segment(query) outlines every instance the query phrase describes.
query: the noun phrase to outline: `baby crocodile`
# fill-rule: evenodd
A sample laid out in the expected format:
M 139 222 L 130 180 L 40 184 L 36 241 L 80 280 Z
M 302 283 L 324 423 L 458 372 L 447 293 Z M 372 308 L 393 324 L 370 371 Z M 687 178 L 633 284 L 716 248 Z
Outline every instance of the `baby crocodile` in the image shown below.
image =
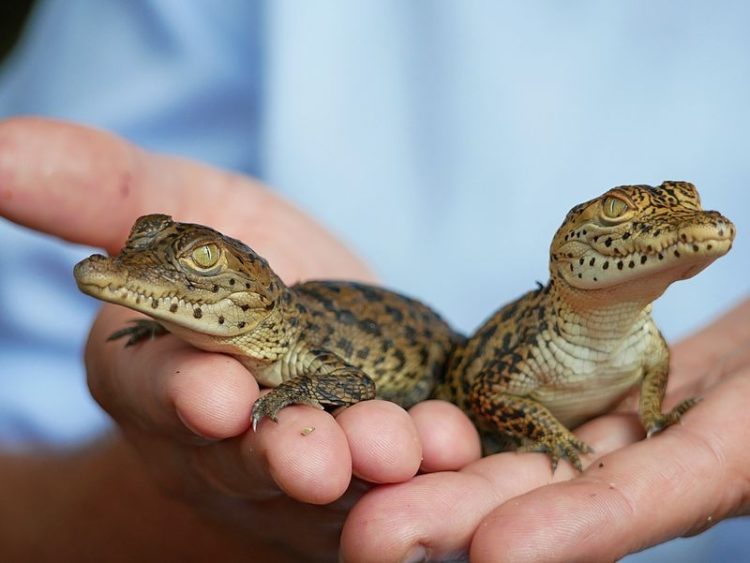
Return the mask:
M 635 384 L 640 384 L 640 418 L 649 436 L 678 421 L 697 400 L 688 398 L 666 414 L 661 409 L 668 377 L 669 349 L 651 317 L 651 304 L 672 282 L 690 278 L 730 250 L 735 233 L 733 224 L 716 211 L 703 211 L 696 188 L 688 182 L 665 182 L 659 187 L 639 185 L 617 187 L 572 209 L 553 238 L 550 251 L 550 281 L 500 309 L 475 332 L 465 347 L 454 354 L 445 381 L 436 388 L 436 396 L 454 402 L 471 415 L 482 432 L 486 446 L 509 435 L 523 450 L 548 452 L 554 470 L 560 457 L 566 457 L 580 470 L 579 454 L 593 451 L 588 445 L 574 436 L 569 429 L 612 408 Z
M 129 337 L 128 345 L 168 331 L 200 349 L 231 354 L 250 370 L 261 385 L 276 388 L 256 401 L 251 411 L 254 429 L 264 416 L 276 420 L 277 412 L 287 405 L 342 406 L 377 397 L 390 400 L 406 408 L 428 397 L 446 364 L 448 354 L 460 337 L 431 309 L 417 301 L 377 287 L 344 281 L 311 281 L 287 287 L 262 258 L 246 245 L 205 226 L 175 222 L 167 215 L 154 214 L 138 218 L 120 255 L 113 258 L 95 254 L 76 265 L 74 274 L 81 291 L 102 300 L 123 305 L 152 317 L 113 334 L 110 339 Z

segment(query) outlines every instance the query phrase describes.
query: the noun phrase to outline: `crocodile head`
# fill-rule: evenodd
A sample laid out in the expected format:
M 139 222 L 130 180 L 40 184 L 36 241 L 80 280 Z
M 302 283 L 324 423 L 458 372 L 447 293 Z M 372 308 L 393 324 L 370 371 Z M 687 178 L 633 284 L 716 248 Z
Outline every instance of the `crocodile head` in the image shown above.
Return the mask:
M 128 307 L 163 322 L 170 331 L 177 332 L 181 329 L 215 337 L 234 337 L 251 331 L 270 315 L 286 288 L 264 260 L 242 243 L 205 226 L 175 222 L 167 215 L 154 214 L 141 217 L 135 223 L 125 246 L 117 257 L 94 255 L 77 264 L 74 273 L 78 286 L 83 292 L 99 299 Z
M 573 208 L 555 235 L 550 250 L 550 270 L 552 278 L 559 285 L 593 294 L 599 289 L 611 296 L 613 292 L 638 296 L 649 302 L 657 297 L 674 281 L 690 278 L 730 250 L 735 234 L 734 224 L 718 212 L 702 210 L 697 189 L 691 183 L 667 181 L 656 187 L 637 185 L 615 187 L 598 197 Z

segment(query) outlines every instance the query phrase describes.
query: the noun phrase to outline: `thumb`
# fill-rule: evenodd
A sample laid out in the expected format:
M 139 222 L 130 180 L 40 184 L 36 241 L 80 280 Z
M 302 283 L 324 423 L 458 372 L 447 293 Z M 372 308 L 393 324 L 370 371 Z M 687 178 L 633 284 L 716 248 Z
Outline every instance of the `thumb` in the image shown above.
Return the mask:
M 363 264 L 321 227 L 290 204 L 268 191 L 258 181 L 183 159 L 151 154 L 111 134 L 59 121 L 29 117 L 11 119 L 0 123 L 0 215 L 22 225 L 77 243 L 100 247 L 115 254 L 122 245 L 134 220 L 142 214 L 158 212 L 174 215 L 177 220 L 210 224 L 229 235 L 249 241 L 253 247 L 268 258 L 282 277 L 344 277 L 369 281 L 373 276 Z

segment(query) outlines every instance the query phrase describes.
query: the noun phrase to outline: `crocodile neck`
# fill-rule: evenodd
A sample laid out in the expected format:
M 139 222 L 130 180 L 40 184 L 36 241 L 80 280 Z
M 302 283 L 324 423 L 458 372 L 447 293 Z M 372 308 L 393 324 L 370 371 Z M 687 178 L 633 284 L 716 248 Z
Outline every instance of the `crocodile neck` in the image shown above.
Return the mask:
M 601 348 L 612 348 L 630 336 L 643 331 L 644 326 L 651 322 L 652 301 L 665 290 L 653 285 L 648 286 L 648 290 L 641 288 L 625 288 L 626 298 L 609 290 L 580 290 L 572 287 L 562 280 L 553 278 L 547 295 L 552 324 L 556 327 L 555 333 L 573 345 Z
M 280 290 L 273 307 L 262 321 L 253 330 L 237 336 L 231 339 L 232 344 L 238 348 L 240 355 L 253 359 L 260 364 L 274 362 L 284 355 L 295 342 L 299 335 L 300 320 L 308 313 L 297 308 L 297 298 L 291 290 L 280 282 Z

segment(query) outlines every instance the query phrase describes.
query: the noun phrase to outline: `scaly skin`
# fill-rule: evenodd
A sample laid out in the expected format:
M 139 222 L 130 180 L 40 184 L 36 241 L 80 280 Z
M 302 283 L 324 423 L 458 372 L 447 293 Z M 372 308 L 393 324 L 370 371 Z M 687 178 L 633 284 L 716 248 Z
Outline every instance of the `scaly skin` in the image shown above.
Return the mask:
M 736 230 L 730 221 L 715 211 L 702 211 L 697 190 L 687 182 L 665 182 L 657 188 L 641 185 L 618 187 L 573 208 L 554 237 L 550 251 L 550 282 L 500 309 L 476 331 L 464 348 L 455 353 L 445 379 L 436 390 L 435 396 L 454 402 L 471 415 L 482 432 L 486 451 L 508 436 L 524 450 L 548 452 L 554 470 L 560 457 L 566 457 L 580 470 L 579 453 L 589 453 L 592 448 L 576 438 L 569 429 L 614 407 L 633 386 L 640 384 L 640 418 L 649 436 L 676 422 L 697 401 L 688 399 L 666 414 L 661 409 L 668 376 L 669 349 L 651 317 L 651 304 L 673 282 L 691 277 L 730 250 Z
M 204 226 L 175 222 L 166 215 L 147 215 L 137 220 L 119 257 L 111 258 L 95 254 L 77 265 L 74 274 L 81 291 L 104 301 L 123 305 L 152 317 L 115 333 L 110 339 L 128 337 L 128 346 L 168 331 L 201 349 L 233 355 L 253 372 L 260 384 L 276 388 L 256 401 L 252 410 L 253 428 L 266 416 L 274 420 L 279 410 L 290 404 L 308 404 L 318 407 L 347 405 L 376 397 L 391 400 L 406 408 L 428 397 L 446 364 L 449 352 L 460 339 L 436 313 L 417 301 L 380 288 L 350 282 L 312 281 L 287 287 L 265 261 L 244 244 Z

